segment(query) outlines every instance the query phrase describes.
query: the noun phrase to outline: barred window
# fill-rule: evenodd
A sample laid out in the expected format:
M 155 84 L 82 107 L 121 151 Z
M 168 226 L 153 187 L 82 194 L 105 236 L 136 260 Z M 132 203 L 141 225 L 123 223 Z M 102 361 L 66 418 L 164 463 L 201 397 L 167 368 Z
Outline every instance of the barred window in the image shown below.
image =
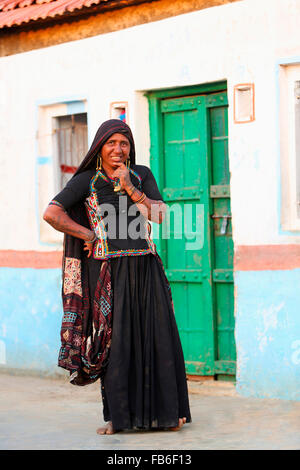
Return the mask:
M 74 173 L 87 152 L 88 148 L 87 119 L 87 113 L 79 113 L 81 114 L 76 114 L 61 116 L 55 118 L 55 124 L 54 135 L 56 140 L 56 144 L 59 170 L 58 174 L 59 184 L 59 190 L 63 188 Z

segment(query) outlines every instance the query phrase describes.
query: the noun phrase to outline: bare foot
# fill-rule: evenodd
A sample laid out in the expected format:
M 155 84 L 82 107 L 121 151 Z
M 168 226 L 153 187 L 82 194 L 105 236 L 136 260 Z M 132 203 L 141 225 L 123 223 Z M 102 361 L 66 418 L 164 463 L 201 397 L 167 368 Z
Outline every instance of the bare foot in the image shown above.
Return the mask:
M 169 428 L 169 430 L 173 431 L 177 431 L 181 429 L 182 427 L 186 422 L 186 418 L 184 416 L 183 418 L 179 418 L 178 426 Z
M 114 429 L 113 431 L 112 422 L 110 421 L 103 427 L 98 428 L 96 432 L 101 435 L 108 434 L 110 435 L 115 433 Z

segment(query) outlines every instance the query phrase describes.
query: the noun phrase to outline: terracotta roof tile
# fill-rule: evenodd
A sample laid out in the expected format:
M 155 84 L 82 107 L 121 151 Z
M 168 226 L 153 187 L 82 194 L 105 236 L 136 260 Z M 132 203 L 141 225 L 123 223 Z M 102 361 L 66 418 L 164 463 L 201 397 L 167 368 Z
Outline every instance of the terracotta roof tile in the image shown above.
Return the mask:
M 32 21 L 49 17 L 53 17 L 57 15 L 62 15 L 67 12 L 72 12 L 77 9 L 81 9 L 84 7 L 88 7 L 106 2 L 108 0 L 0 0 L 0 28 L 9 27 Z

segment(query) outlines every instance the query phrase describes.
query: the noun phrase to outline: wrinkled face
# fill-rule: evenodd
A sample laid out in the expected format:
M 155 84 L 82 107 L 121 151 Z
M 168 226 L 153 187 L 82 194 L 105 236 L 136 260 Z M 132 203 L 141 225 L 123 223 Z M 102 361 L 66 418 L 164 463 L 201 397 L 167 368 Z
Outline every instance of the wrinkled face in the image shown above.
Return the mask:
M 102 159 L 103 163 L 105 163 L 109 166 L 114 167 L 119 162 L 123 163 L 129 158 L 130 150 L 130 143 L 128 139 L 124 135 L 119 133 L 115 133 L 109 138 L 103 146 L 101 152 Z

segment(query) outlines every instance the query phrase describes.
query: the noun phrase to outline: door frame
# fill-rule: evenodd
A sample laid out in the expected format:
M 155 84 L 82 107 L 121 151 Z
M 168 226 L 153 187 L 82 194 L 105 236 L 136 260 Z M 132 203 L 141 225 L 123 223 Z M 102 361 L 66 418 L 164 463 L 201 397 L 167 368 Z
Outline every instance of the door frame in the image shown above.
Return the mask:
M 195 95 L 210 94 L 221 92 L 227 92 L 227 80 L 217 82 L 197 85 L 174 88 L 154 90 L 149 90 L 144 95 L 148 98 L 149 110 L 150 142 L 150 167 L 156 179 L 159 188 L 162 193 L 163 187 L 163 170 L 164 160 L 160 154 L 163 147 L 163 114 L 161 111 L 161 100 L 169 98 L 177 98 Z M 164 262 L 165 262 L 165 251 L 164 242 L 160 236 L 155 242 Z M 207 154 L 209 168 L 212 163 L 211 162 Z M 231 373 L 235 374 L 235 366 Z M 209 146 L 209 141 L 205 144 Z M 209 148 L 207 148 L 208 154 L 209 152 Z M 160 227 L 158 231 L 162 231 Z M 216 329 L 213 333 L 216 334 Z M 213 297 L 215 294 L 213 291 Z

